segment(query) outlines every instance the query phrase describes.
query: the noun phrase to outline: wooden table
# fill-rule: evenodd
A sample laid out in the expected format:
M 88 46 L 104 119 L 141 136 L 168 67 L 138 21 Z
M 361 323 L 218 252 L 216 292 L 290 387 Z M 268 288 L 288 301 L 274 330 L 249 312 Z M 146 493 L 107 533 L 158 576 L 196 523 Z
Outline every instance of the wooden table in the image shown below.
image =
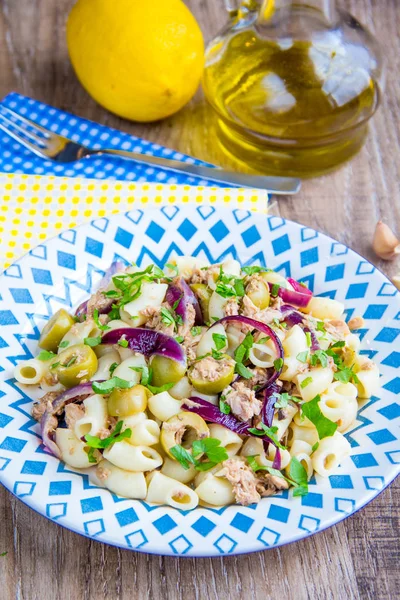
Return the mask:
M 0 552 L 9 551 L 0 561 L 0 598 L 34 600 L 121 599 L 195 598 L 199 600 L 252 599 L 392 599 L 400 597 L 399 540 L 399 484 L 398 480 L 360 512 L 332 528 L 293 545 L 245 556 L 206 559 L 164 558 L 125 551 L 88 540 L 64 529 L 38 515 L 0 488 Z M 399 183 L 400 179 L 400 58 L 400 13 L 397 0 L 349 0 L 346 7 L 382 39 L 389 68 L 387 89 L 382 106 L 372 123 L 368 142 L 358 157 L 334 174 L 304 183 L 301 193 L 293 198 L 279 200 L 278 210 L 284 216 L 321 230 L 342 241 L 369 259 L 390 276 L 396 272 L 396 266 L 377 260 L 370 247 L 374 226 L 380 217 L 400 231 Z M 218 164 L 229 166 L 209 134 L 210 115 L 200 92 L 184 110 L 163 122 L 146 125 L 128 123 L 106 112 L 87 96 L 76 80 L 68 60 L 64 33 L 65 19 L 74 0 L 0 0 L 0 96 L 14 90 L 96 121 L 124 130 Z M 226 20 L 222 0 L 190 0 L 189 4 L 200 23 L 207 39 L 211 38 Z

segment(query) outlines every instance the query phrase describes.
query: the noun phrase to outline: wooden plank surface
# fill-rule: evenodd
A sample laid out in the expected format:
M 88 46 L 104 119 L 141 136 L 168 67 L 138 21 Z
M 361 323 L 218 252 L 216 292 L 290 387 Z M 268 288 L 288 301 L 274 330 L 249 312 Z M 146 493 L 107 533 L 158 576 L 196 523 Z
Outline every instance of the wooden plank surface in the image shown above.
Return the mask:
M 9 551 L 0 561 L 0 598 L 32 600 L 129 599 L 174 599 L 218 600 L 246 598 L 302 600 L 347 599 L 392 599 L 400 597 L 399 542 L 399 482 L 394 482 L 387 490 L 360 512 L 334 527 L 296 544 L 252 555 L 209 559 L 177 559 L 138 554 L 103 545 L 75 535 L 38 515 L 0 488 L 0 552 Z M 372 124 L 367 144 L 357 158 L 334 174 L 305 183 L 300 194 L 290 199 L 280 199 L 278 209 L 282 215 L 321 230 L 342 241 L 372 261 L 388 275 L 395 273 L 395 266 L 378 260 L 369 247 L 376 220 L 383 218 L 400 230 L 399 182 L 400 178 L 400 81 L 398 76 L 400 64 L 400 13 L 397 0 L 349 0 L 345 5 L 381 39 L 388 66 L 387 85 L 382 104 Z M 80 115 L 169 146 L 215 163 L 228 166 L 227 159 L 221 154 L 211 133 L 211 117 L 200 91 L 184 111 L 162 122 L 148 125 L 128 123 L 104 111 L 91 100 L 78 84 L 68 61 L 65 42 L 65 19 L 74 0 L 0 0 L 0 96 L 14 90 Z M 198 19 L 208 41 L 226 21 L 222 0 L 189 0 L 188 4 Z

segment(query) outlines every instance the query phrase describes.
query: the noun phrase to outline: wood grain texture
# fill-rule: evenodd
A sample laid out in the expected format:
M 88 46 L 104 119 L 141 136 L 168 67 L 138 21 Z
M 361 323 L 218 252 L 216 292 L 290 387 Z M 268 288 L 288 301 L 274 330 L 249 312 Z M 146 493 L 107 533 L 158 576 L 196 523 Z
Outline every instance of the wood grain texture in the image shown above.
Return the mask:
M 0 561 L 0 597 L 5 600 L 22 600 L 159 599 L 233 600 L 241 598 L 303 600 L 355 599 L 388 600 L 400 597 L 399 544 L 399 482 L 394 482 L 388 489 L 361 511 L 334 527 L 293 545 L 251 555 L 209 559 L 177 559 L 138 554 L 103 545 L 75 535 L 38 515 L 0 488 L 0 552 L 9 551 Z M 369 246 L 376 221 L 381 218 L 400 229 L 399 183 L 400 179 L 400 37 L 400 13 L 397 0 L 348 0 L 345 5 L 381 39 L 389 75 L 382 105 L 373 121 L 366 146 L 354 160 L 336 173 L 305 183 L 300 195 L 279 201 L 278 209 L 282 215 L 323 231 L 342 241 L 369 259 L 389 275 L 395 272 L 395 265 L 377 261 Z M 148 125 L 128 123 L 108 113 L 91 100 L 77 82 L 68 61 L 65 42 L 65 19 L 74 0 L 0 0 L 0 96 L 14 90 L 86 117 L 224 166 L 229 166 L 211 133 L 211 116 L 200 92 L 184 110 L 163 122 Z M 189 0 L 189 4 L 200 23 L 208 41 L 226 21 L 222 0 Z

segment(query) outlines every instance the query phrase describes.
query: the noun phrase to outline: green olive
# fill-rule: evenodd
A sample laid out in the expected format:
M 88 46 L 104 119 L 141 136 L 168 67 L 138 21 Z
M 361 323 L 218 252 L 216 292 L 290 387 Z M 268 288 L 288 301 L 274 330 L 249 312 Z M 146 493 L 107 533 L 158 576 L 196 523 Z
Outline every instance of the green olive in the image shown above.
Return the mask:
M 54 372 L 58 379 L 65 387 L 70 388 L 90 379 L 97 370 L 98 362 L 96 355 L 90 346 L 83 344 L 77 344 L 67 348 L 59 354 L 53 361 L 51 371 Z
M 193 441 L 209 437 L 209 430 L 207 425 L 203 418 L 194 413 L 183 411 L 164 422 L 161 430 L 160 441 L 165 451 L 172 459 L 176 460 L 174 456 L 170 453 L 170 449 L 176 445 L 181 445 L 185 448 L 191 448 Z
M 176 361 L 156 354 L 152 359 L 151 363 L 151 367 L 153 371 L 152 380 L 152 384 L 158 387 L 170 383 L 176 383 L 186 374 L 186 364 L 183 364 Z
M 56 352 L 61 341 L 64 336 L 74 324 L 74 319 L 66 310 L 61 309 L 55 313 L 47 323 L 43 329 L 38 343 L 39 347 L 49 351 Z
M 212 293 L 212 291 L 207 285 L 198 283 L 199 284 L 193 284 L 190 286 L 192 290 L 195 294 L 199 302 L 204 322 L 206 323 L 210 322 L 209 307 L 209 303 Z
M 246 294 L 256 307 L 262 310 L 268 307 L 270 302 L 270 293 L 268 284 L 258 280 L 254 280 L 246 287 Z
M 110 416 L 121 417 L 126 417 L 146 411 L 148 399 L 148 391 L 143 385 L 136 385 L 129 389 L 114 389 L 111 393 L 108 400 L 108 412 Z
M 234 377 L 235 363 L 229 355 L 224 354 L 218 360 L 208 356 L 196 362 L 188 371 L 188 376 L 194 388 L 200 392 L 208 395 L 217 394 L 223 391 L 232 381 Z

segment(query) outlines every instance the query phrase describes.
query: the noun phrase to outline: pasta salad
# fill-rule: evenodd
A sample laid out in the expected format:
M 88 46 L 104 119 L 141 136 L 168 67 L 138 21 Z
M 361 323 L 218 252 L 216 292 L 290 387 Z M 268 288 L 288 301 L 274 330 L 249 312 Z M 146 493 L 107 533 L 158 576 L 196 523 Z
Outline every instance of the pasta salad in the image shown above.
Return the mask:
M 188 510 L 200 505 L 214 507 L 237 503 L 248 506 L 289 487 L 295 497 L 308 494 L 308 482 L 315 473 L 325 478 L 334 472 L 351 448 L 343 433 L 352 428 L 357 416 L 358 400 L 370 397 L 379 387 L 379 367 L 359 352 L 360 339 L 353 331 L 363 326 L 361 316 L 343 321 L 344 305 L 336 300 L 316 296 L 303 284 L 260 266 L 242 266 L 233 258 L 212 266 L 199 258 L 180 256 L 165 265 L 163 270 L 153 263 L 144 268 L 113 263 L 94 294 L 71 314 L 62 308 L 50 318 L 40 334 L 38 357 L 18 363 L 14 375 L 19 383 L 38 387 L 43 395 L 33 406 L 32 415 L 40 422 L 43 444 L 58 458 L 74 469 L 88 469 L 91 480 L 119 495 Z

